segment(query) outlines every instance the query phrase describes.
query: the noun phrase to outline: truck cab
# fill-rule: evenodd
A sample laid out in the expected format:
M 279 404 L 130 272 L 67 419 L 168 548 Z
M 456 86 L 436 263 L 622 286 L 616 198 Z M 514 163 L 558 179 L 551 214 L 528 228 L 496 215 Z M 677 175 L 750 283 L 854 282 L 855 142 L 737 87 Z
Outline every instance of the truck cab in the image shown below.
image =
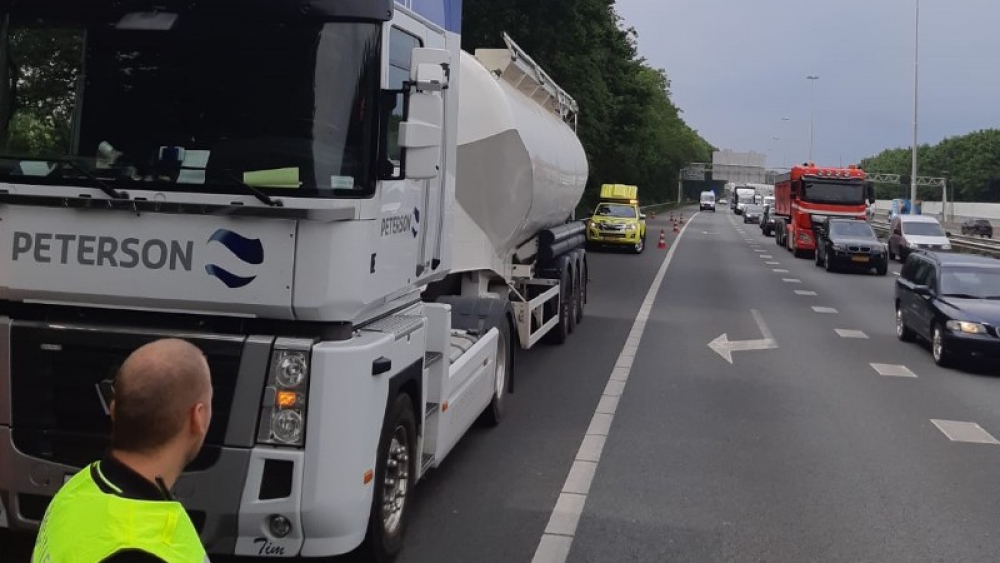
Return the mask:
M 603 246 L 626 247 L 636 254 L 642 253 L 645 247 L 646 233 L 646 216 L 641 212 L 638 203 L 636 186 L 614 185 L 603 185 L 601 193 L 601 201 L 588 222 L 587 241 L 589 246 Z

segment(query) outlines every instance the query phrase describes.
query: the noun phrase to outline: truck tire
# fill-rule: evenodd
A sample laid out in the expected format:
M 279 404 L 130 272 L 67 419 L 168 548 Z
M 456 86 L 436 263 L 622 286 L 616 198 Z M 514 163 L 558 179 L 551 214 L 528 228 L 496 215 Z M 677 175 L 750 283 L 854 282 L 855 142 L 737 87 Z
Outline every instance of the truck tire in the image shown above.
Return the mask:
M 511 327 L 508 319 L 504 318 L 497 327 L 499 333 L 498 342 L 498 349 L 495 364 L 494 397 L 480 419 L 489 426 L 497 426 L 502 421 L 505 409 L 505 397 L 509 392 L 509 386 L 511 370 L 513 366 L 513 342 L 511 338 Z
M 583 323 L 584 313 L 587 297 L 588 273 L 585 256 L 581 251 L 578 255 L 577 268 L 577 283 L 576 302 L 577 304 L 576 319 L 577 324 Z
M 567 267 L 562 269 L 560 279 L 561 295 L 557 314 L 558 314 L 560 321 L 547 335 L 550 342 L 557 345 L 565 343 L 569 335 L 573 329 L 572 299 L 571 295 L 572 289 L 572 283 L 570 277 L 570 268 Z
M 381 563 L 390 563 L 403 547 L 403 541 L 412 495 L 413 479 L 416 475 L 417 448 L 417 424 L 412 399 L 402 392 L 393 403 L 383 428 L 376 460 L 375 485 L 368 532 L 363 549 L 371 560 Z

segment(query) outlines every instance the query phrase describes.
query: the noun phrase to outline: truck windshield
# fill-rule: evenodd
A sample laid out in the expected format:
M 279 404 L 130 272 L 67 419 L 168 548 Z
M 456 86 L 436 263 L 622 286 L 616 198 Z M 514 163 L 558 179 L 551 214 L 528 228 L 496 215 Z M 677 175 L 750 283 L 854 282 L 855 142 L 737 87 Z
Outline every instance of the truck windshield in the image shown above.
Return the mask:
M 859 182 L 854 183 L 826 182 L 807 182 L 805 186 L 803 199 L 807 202 L 846 205 L 865 205 L 865 189 L 863 183 Z
M 595 215 L 602 217 L 625 218 L 634 219 L 637 215 L 634 207 L 627 205 L 603 204 L 598 207 Z
M 7 15 L 0 42 L 0 182 L 93 186 L 95 178 L 120 188 L 237 193 L 242 181 L 289 196 L 360 196 L 373 191 L 375 108 L 379 88 L 380 30 L 377 24 L 306 22 L 292 24 L 204 21 L 181 14 L 168 31 L 118 29 L 118 21 L 67 21 Z

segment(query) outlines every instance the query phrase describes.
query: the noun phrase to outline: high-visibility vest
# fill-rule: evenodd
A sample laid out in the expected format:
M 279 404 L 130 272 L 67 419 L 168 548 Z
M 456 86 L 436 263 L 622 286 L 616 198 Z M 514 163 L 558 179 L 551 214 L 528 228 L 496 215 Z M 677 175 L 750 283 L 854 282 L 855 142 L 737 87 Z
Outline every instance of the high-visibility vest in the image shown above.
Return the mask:
M 100 476 L 100 464 L 96 463 L 79 472 L 65 484 L 52 501 L 45 514 L 34 549 L 32 563 L 98 563 L 122 550 L 141 550 L 156 556 L 169 563 L 205 563 L 208 559 L 197 532 L 182 505 L 175 501 L 151 501 L 131 499 L 102 491 L 92 475 L 92 470 Z M 107 480 L 102 481 L 114 488 Z

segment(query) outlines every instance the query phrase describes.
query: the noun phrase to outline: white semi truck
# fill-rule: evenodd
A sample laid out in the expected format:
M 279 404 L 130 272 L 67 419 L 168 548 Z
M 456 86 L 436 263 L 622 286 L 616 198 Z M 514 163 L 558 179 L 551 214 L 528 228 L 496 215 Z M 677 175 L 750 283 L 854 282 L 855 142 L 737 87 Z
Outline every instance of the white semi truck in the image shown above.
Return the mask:
M 184 337 L 203 348 L 213 371 L 214 420 L 204 449 L 175 486 L 210 553 L 281 557 L 327 557 L 365 547 L 380 561 L 400 551 L 414 484 L 440 463 L 477 419 L 498 422 L 513 381 L 515 348 L 530 348 L 545 337 L 560 343 L 582 318 L 588 277 L 583 224 L 571 220 L 587 179 L 587 159 L 575 132 L 577 105 L 516 44 L 471 55 L 460 51 L 460 0 L 302 0 L 186 1 L 162 0 L 11 0 L 4 2 L 0 60 L 0 318 L 0 526 L 27 532 L 37 527 L 49 501 L 70 474 L 102 455 L 110 427 L 108 401 L 114 372 L 128 353 L 145 342 L 165 336 Z

